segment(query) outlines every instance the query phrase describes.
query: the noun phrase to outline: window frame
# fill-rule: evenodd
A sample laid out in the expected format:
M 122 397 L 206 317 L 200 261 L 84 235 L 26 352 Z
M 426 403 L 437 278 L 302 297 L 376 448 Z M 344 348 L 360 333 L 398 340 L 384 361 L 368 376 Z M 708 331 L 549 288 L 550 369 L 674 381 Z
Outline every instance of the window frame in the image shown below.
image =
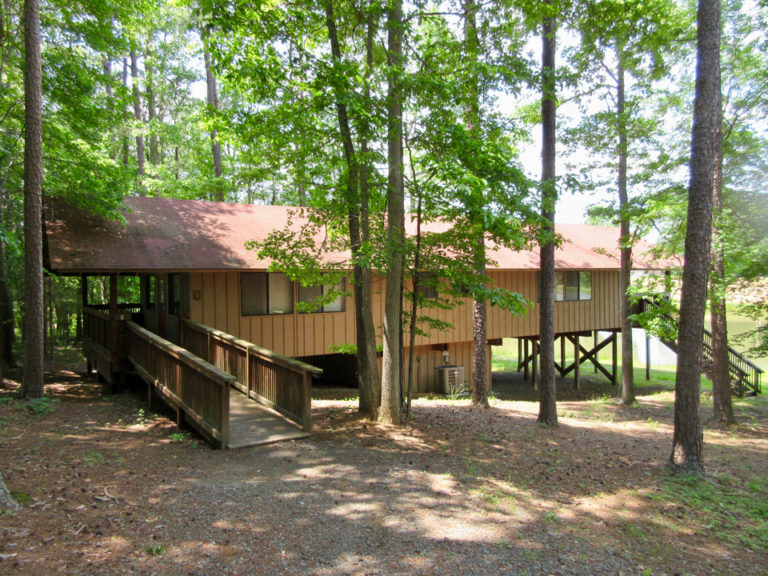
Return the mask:
M 346 298 L 343 293 L 345 290 L 345 281 L 342 279 L 338 284 L 323 284 L 307 286 L 298 285 L 298 289 L 295 309 L 297 309 L 299 303 L 307 305 L 312 305 L 311 301 L 302 299 L 302 290 L 320 289 L 320 294 L 313 299 L 321 298 L 327 293 L 325 289 L 340 291 L 340 293 L 335 301 L 319 305 L 314 305 L 313 309 L 309 310 L 296 310 L 300 314 L 340 313 L 346 312 Z M 331 310 L 327 309 L 327 307 L 335 305 L 337 302 L 341 309 Z
M 594 276 L 592 270 L 555 270 L 555 302 L 570 302 L 591 301 L 594 287 Z M 589 275 L 589 291 L 583 289 L 587 283 L 584 279 Z M 569 280 L 573 281 L 575 273 L 575 295 L 573 294 L 574 286 Z M 560 288 L 560 292 L 558 294 L 558 288 Z
M 240 313 L 241 317 L 278 316 L 292 315 L 295 312 L 296 304 L 295 290 L 293 281 L 288 280 L 290 305 L 289 309 L 276 312 L 272 311 L 271 285 L 270 276 L 276 275 L 287 277 L 284 273 L 278 272 L 252 271 L 240 272 Z M 263 308 L 264 312 L 256 312 L 246 311 L 244 296 L 244 283 L 249 275 L 263 275 L 264 281 L 264 296 L 265 300 Z

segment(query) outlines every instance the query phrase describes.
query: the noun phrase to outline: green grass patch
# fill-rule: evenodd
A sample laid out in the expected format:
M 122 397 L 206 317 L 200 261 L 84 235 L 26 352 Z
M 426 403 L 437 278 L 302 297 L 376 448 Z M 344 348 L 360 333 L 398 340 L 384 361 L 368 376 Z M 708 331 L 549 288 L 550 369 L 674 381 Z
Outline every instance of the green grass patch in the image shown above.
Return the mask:
M 743 487 L 737 486 L 738 480 L 729 476 L 725 482 L 715 482 L 690 476 L 673 476 L 665 481 L 664 492 L 660 497 L 682 507 L 685 512 L 684 522 L 690 525 L 697 525 L 698 529 L 728 543 L 746 547 L 751 550 L 760 550 L 768 546 L 768 477 L 760 476 L 751 478 L 745 482 Z
M 145 546 L 144 550 L 148 555 L 155 556 L 159 556 L 165 553 L 167 550 L 165 546 L 158 544 L 152 544 Z
M 10 494 L 19 504 L 23 506 L 27 504 L 31 501 L 31 497 L 29 493 L 24 492 L 20 491 L 11 491 Z
M 35 415 L 48 415 L 54 411 L 59 400 L 55 398 L 44 397 L 40 398 L 27 399 L 26 403 L 26 407 L 28 411 Z

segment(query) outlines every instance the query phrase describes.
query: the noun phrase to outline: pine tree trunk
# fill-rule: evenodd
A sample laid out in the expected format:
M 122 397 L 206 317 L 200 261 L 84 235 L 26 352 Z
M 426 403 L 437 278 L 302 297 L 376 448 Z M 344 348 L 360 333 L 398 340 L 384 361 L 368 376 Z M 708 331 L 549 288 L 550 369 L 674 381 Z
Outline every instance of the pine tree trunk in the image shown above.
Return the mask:
M 138 57 L 133 47 L 130 52 L 131 68 L 132 88 L 134 116 L 140 128 L 136 136 L 136 147 L 137 169 L 139 188 L 139 193 L 143 195 L 144 191 L 142 185 L 143 178 L 145 174 L 145 150 L 142 121 L 143 122 L 142 114 L 141 97 L 139 87 L 138 64 Z
M 148 114 L 150 131 L 149 144 L 149 163 L 155 166 L 160 165 L 160 155 L 159 151 L 160 147 L 159 141 L 156 130 L 157 130 L 157 100 L 155 84 L 154 70 L 146 54 L 145 58 L 146 83 L 147 97 L 147 110 Z M 147 45 L 147 54 L 152 49 Z
M 555 76 L 556 24 L 554 18 L 545 18 L 542 27 L 542 202 L 541 214 L 546 225 L 543 231 L 543 240 L 540 244 L 540 300 L 539 305 L 540 339 L 539 348 L 540 354 L 539 412 L 537 421 L 548 426 L 557 426 L 555 355 L 554 347 L 555 331 L 554 301 L 555 297 L 555 257 L 554 230 L 555 208 L 557 198 L 556 181 L 556 92 Z
M 713 227 L 710 280 L 710 303 L 712 334 L 712 351 L 713 415 L 715 420 L 730 424 L 736 423 L 732 405 L 729 366 L 726 308 L 726 286 L 724 253 L 721 241 L 720 229 L 722 213 L 722 154 L 716 162 L 716 170 L 713 194 Z
M 621 404 L 627 404 L 635 403 L 632 329 L 631 314 L 631 300 L 628 292 L 631 281 L 631 269 L 632 253 L 627 180 L 628 134 L 625 115 L 625 70 L 622 62 L 623 54 L 623 46 L 617 45 L 617 57 L 619 61 L 617 73 L 618 84 L 617 89 L 618 165 L 618 185 L 620 225 L 620 294 L 621 338 L 622 348 L 621 371 L 622 375 L 621 390 Z
M 469 72 L 464 92 L 464 120 L 468 132 L 476 139 L 480 139 L 479 96 L 479 80 L 476 70 L 478 58 L 478 36 L 476 18 L 479 7 L 475 0 L 464 0 L 463 7 L 464 56 Z M 474 299 L 472 320 L 473 326 L 472 361 L 472 405 L 488 407 L 487 386 L 487 305 L 485 300 Z M 473 237 L 473 268 L 477 278 L 485 278 L 486 272 L 485 226 L 483 221 L 470 221 Z M 479 197 L 474 200 L 482 204 L 483 199 Z
M 368 206 L 368 194 L 367 171 L 358 167 L 344 94 L 336 94 L 336 109 L 346 166 L 345 193 L 349 212 L 348 217 L 353 268 L 359 395 L 359 411 L 368 413 L 371 419 L 377 418 L 380 398 L 380 382 L 375 343 L 375 332 L 372 314 L 371 273 L 369 268 L 361 264 L 361 248 L 370 238 Z M 325 5 L 327 26 L 332 55 L 337 60 L 342 59 L 332 0 L 327 0 Z
M 24 218 L 25 262 L 24 369 L 21 393 L 23 397 L 35 398 L 43 396 L 44 316 L 42 250 L 42 128 L 41 43 L 39 0 L 25 0 L 24 6 L 25 30 L 25 73 L 24 77 L 25 99 L 25 152 L 24 175 Z
M 388 9 L 388 85 L 387 108 L 388 150 L 387 222 L 386 243 L 389 261 L 386 275 L 382 375 L 382 396 L 379 420 L 386 423 L 399 424 L 402 383 L 402 295 L 404 260 L 403 256 L 404 242 L 404 208 L 402 122 L 403 92 L 400 79 L 402 63 L 402 0 L 391 0 Z
M 707 294 L 707 282 L 711 237 L 712 201 L 715 182 L 716 165 L 720 156 L 722 130 L 719 51 L 720 39 L 720 0 L 699 0 L 698 12 L 696 85 L 690 167 L 690 180 L 680 317 L 678 333 L 678 357 L 676 377 L 673 445 L 670 461 L 673 467 L 687 473 L 703 474 L 703 434 L 699 410 L 700 380 L 702 369 L 702 343 Z
M 218 112 L 219 108 L 216 79 L 213 73 L 213 67 L 211 54 L 207 47 L 207 43 L 209 34 L 206 26 L 203 22 L 201 25 L 201 32 L 203 43 L 203 50 L 207 89 L 207 102 L 209 107 L 213 113 Z M 211 147 L 214 169 L 214 176 L 217 180 L 221 178 L 223 174 L 222 165 L 221 146 L 218 138 L 217 129 L 213 128 L 210 135 L 211 139 Z M 224 192 L 218 181 L 215 190 L 215 200 L 222 202 L 224 201 Z
M 128 130 L 124 128 L 124 132 L 122 138 L 122 156 L 123 166 L 127 168 L 130 162 L 130 148 Z M 129 65 L 127 59 L 123 58 L 123 65 L 122 82 L 125 89 L 127 90 L 129 86 L 128 79 L 128 75 Z M 130 115 L 127 100 L 124 100 L 124 107 L 123 111 L 124 121 L 128 124 Z

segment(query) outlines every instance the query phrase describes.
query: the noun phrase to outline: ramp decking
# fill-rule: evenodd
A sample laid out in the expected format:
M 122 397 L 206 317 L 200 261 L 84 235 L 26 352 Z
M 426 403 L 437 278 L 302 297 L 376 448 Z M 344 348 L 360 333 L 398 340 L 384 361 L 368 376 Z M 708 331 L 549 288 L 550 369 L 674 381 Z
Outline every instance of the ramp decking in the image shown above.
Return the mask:
M 302 439 L 311 436 L 299 426 L 273 411 L 248 398 L 235 388 L 231 388 L 229 397 L 230 401 L 230 437 L 227 448 L 240 448 L 260 445 L 289 440 Z

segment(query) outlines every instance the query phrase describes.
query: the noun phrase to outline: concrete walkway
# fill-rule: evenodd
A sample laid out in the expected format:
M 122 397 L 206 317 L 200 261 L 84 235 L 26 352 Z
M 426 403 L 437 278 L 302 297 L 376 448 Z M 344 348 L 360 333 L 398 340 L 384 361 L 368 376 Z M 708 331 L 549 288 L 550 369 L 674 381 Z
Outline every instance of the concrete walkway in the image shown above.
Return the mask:
M 296 424 L 277 413 L 248 398 L 235 388 L 230 388 L 230 440 L 227 448 L 240 448 L 265 444 L 288 440 L 307 438 L 309 434 Z

